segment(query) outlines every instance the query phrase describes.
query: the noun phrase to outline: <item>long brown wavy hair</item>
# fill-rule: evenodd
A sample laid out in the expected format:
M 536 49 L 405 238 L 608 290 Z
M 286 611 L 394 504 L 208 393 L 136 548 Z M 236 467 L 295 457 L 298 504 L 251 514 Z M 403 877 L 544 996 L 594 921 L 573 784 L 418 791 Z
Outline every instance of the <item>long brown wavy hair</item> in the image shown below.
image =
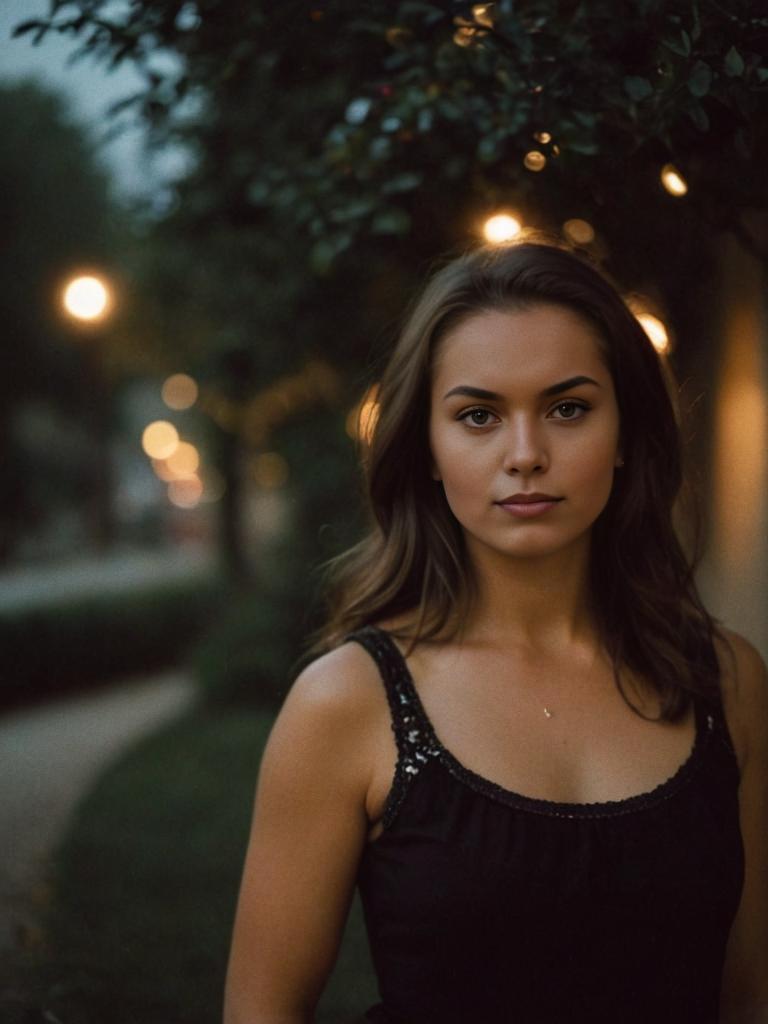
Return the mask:
M 684 482 L 682 441 L 676 388 L 670 370 L 612 283 L 582 254 L 555 242 L 535 239 L 499 246 L 480 246 L 449 262 L 432 277 L 412 308 L 379 384 L 377 420 L 363 460 L 371 517 L 371 531 L 358 545 L 326 565 L 329 618 L 312 649 L 314 653 L 335 646 L 359 626 L 399 618 L 407 623 L 392 633 L 407 642 L 409 651 L 420 641 L 453 638 L 477 594 L 460 526 L 448 506 L 442 487 L 432 479 L 428 434 L 431 368 L 441 339 L 465 319 L 483 311 L 527 309 L 543 303 L 573 309 L 597 328 L 603 356 L 612 375 L 619 411 L 623 468 L 617 471 L 609 500 L 592 528 L 590 583 L 598 638 L 611 659 L 616 683 L 625 700 L 639 713 L 625 692 L 620 671 L 624 665 L 650 682 L 661 696 L 661 718 L 674 722 L 685 713 L 694 695 L 716 702 L 721 678 L 713 640 L 718 621 L 709 614 L 698 595 L 693 574 L 702 554 L 700 517 Z M 674 521 L 684 515 L 681 529 L 692 530 L 693 551 L 687 556 Z

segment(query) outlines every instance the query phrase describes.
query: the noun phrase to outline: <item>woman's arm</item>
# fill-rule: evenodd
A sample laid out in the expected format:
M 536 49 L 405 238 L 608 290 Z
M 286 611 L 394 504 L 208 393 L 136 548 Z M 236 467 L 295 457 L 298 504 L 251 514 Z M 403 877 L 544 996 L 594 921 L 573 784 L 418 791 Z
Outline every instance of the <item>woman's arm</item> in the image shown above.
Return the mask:
M 358 645 L 350 642 L 313 663 L 296 679 L 271 732 L 260 767 L 252 828 L 238 903 L 226 985 L 224 1024 L 307 1024 L 311 1017 L 336 957 L 353 894 L 357 868 L 367 831 L 365 799 L 372 768 L 372 729 L 381 719 L 381 687 L 370 659 Z
M 730 934 L 724 974 L 721 1007 L 721 1024 L 768 1024 L 768 671 L 760 655 L 750 643 L 737 634 L 727 631 L 735 657 L 721 656 L 725 711 L 740 763 L 741 779 L 739 792 L 740 818 L 745 851 L 745 882 L 739 908 Z

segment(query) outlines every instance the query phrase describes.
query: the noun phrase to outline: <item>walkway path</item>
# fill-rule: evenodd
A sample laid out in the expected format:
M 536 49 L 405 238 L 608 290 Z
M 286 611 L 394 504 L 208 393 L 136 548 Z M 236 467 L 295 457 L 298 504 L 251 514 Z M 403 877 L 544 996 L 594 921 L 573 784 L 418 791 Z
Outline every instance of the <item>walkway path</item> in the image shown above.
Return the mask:
M 181 712 L 193 702 L 193 680 L 178 670 L 154 677 L 129 680 L 102 690 L 0 718 L 0 906 L 0 951 L 16 943 L 25 930 L 33 926 L 35 893 L 45 878 L 48 860 L 61 837 L 71 812 L 105 766 L 138 738 Z

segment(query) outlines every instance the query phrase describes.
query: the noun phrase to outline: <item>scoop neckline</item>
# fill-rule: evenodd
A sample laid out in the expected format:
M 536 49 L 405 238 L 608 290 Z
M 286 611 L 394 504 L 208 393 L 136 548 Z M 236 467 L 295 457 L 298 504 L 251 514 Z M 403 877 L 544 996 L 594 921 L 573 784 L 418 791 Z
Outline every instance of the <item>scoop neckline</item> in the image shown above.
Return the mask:
M 650 808 L 673 796 L 695 772 L 713 725 L 712 715 L 705 715 L 699 702 L 694 697 L 694 716 L 695 728 L 693 744 L 686 758 L 668 778 L 649 790 L 614 800 L 587 802 L 564 802 L 529 796 L 508 788 L 485 777 L 464 765 L 441 741 L 424 707 L 405 657 L 390 634 L 379 626 L 369 626 L 383 638 L 396 656 L 403 682 L 412 700 L 415 714 L 419 718 L 425 734 L 437 753 L 437 758 L 455 778 L 477 792 L 515 808 L 555 817 L 578 818 L 611 817 Z

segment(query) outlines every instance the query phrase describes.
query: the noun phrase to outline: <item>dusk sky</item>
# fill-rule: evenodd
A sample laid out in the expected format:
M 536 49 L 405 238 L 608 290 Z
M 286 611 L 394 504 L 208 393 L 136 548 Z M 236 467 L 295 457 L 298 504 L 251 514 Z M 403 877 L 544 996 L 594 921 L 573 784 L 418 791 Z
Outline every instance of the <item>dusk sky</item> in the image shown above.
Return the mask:
M 124 134 L 108 143 L 103 140 L 112 123 L 105 113 L 112 103 L 129 95 L 141 86 L 142 79 L 127 62 L 111 73 L 88 57 L 69 65 L 68 60 L 77 46 L 72 39 L 51 34 L 38 46 L 33 46 L 30 36 L 11 39 L 13 28 L 21 21 L 47 13 L 47 0 L 0 0 L 0 83 L 32 76 L 46 86 L 67 96 L 76 119 L 90 130 L 108 166 L 112 170 L 119 193 L 125 197 L 156 194 L 160 190 L 163 177 L 180 167 L 179 159 L 172 154 L 149 160 L 142 153 L 143 130 L 139 125 L 130 125 Z

